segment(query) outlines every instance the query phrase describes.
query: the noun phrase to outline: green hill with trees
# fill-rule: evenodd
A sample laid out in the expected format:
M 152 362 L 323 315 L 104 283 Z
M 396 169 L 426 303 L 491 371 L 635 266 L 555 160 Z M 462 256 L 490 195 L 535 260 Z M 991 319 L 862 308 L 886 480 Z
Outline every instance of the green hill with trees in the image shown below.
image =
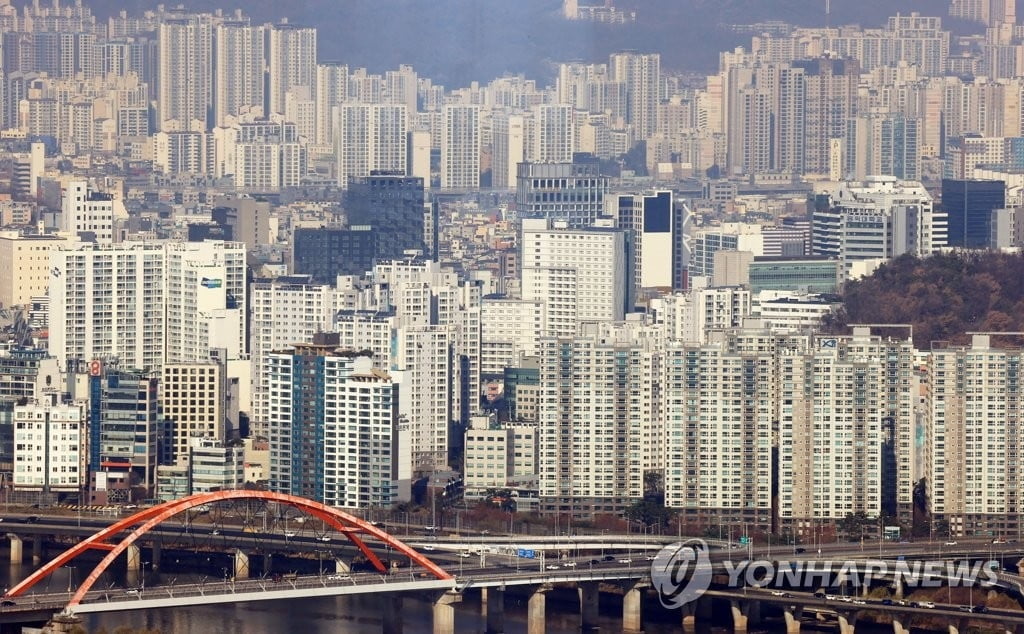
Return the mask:
M 968 342 L 967 331 L 1024 331 L 1024 255 L 989 252 L 958 252 L 921 258 L 910 256 L 901 256 L 882 266 L 871 276 L 847 284 L 843 296 L 843 307 L 824 321 L 824 328 L 830 332 L 844 332 L 848 324 L 866 323 L 879 324 L 913 324 L 914 344 L 920 349 L 929 349 L 932 341 Z

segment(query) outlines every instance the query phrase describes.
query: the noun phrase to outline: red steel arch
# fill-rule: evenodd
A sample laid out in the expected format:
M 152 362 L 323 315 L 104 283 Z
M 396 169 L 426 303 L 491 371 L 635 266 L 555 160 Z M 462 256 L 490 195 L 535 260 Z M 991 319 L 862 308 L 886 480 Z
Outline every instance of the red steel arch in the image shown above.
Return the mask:
M 386 573 L 386 567 L 358 535 L 362 534 L 376 538 L 424 568 L 438 579 L 454 579 L 451 575 L 414 549 L 373 525 L 347 513 L 301 497 L 264 491 L 227 490 L 189 496 L 142 510 L 107 527 L 65 551 L 8 591 L 3 597 L 16 597 L 80 554 L 90 549 L 108 550 L 107 554 L 82 583 L 67 605 L 68 610 L 79 604 L 101 575 L 123 551 L 153 528 L 173 516 L 192 508 L 213 502 L 238 499 L 256 499 L 281 503 L 294 507 L 322 520 L 346 536 L 367 558 L 378 571 Z M 105 540 L 133 527 L 133 531 L 116 545 Z

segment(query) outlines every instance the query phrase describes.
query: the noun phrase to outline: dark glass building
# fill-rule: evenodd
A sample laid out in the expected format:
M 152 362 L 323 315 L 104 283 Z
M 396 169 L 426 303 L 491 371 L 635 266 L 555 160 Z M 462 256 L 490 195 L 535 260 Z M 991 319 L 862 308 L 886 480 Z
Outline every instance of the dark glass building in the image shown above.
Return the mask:
M 1005 207 L 1005 182 L 990 180 L 961 180 L 943 179 L 942 184 L 942 208 L 948 215 L 948 244 L 952 246 L 972 248 L 986 248 L 990 245 L 991 231 L 991 211 Z
M 372 270 L 380 251 L 378 241 L 381 231 L 367 226 L 354 226 L 349 229 L 323 228 L 298 228 L 293 235 L 292 273 L 310 275 L 316 283 L 335 284 L 337 275 L 362 275 Z
M 433 257 L 426 244 L 424 183 L 422 178 L 406 176 L 401 172 L 374 170 L 369 176 L 350 178 L 344 201 L 349 227 L 364 226 L 371 227 L 376 231 L 377 249 L 376 257 L 381 260 L 400 259 L 406 250 L 419 250 L 427 257 Z

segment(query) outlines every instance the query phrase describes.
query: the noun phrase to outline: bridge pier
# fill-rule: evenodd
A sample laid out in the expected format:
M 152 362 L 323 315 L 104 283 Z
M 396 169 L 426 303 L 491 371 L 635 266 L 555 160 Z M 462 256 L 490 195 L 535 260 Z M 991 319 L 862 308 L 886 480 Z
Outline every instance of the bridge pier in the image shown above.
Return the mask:
M 249 557 L 245 552 L 239 549 L 236 549 L 233 557 L 234 567 L 234 580 L 245 580 L 249 579 L 250 575 Z
M 455 634 L 455 615 L 454 604 L 462 601 L 462 595 L 454 591 L 450 591 L 442 594 L 433 604 L 433 634 Z
M 382 618 L 382 634 L 402 634 L 404 625 L 402 612 L 403 606 L 403 596 L 399 593 L 383 593 L 380 595 Z
M 599 585 L 596 583 L 578 583 L 578 590 L 580 605 L 580 628 L 582 632 L 588 632 L 598 629 L 599 605 Z
M 59 613 L 53 616 L 49 622 L 42 628 L 43 632 L 49 634 L 57 634 L 70 633 L 82 631 L 81 627 L 82 619 L 72 614 Z
M 748 621 L 746 613 L 746 605 L 737 600 L 730 600 L 730 606 L 733 623 L 733 632 L 736 634 L 745 634 L 748 630 Z
M 638 634 L 642 632 L 642 605 L 644 590 L 648 587 L 644 584 L 639 583 L 627 588 L 623 596 L 623 622 L 622 631 L 626 634 Z
M 20 564 L 23 560 L 24 541 L 21 537 L 13 533 L 6 533 L 10 541 L 10 563 L 15 564 Z
M 35 565 L 42 563 L 44 537 L 41 535 L 36 535 L 32 541 L 32 558 Z
M 894 598 L 901 600 L 905 598 L 904 593 L 904 585 L 902 577 L 897 575 L 894 581 L 893 589 L 894 593 Z
M 712 599 L 709 597 L 701 596 L 694 602 L 695 608 L 695 614 L 698 619 L 704 621 L 710 621 L 713 616 L 713 610 Z
M 485 588 L 481 590 L 481 602 L 485 624 L 485 634 L 503 634 L 504 630 L 504 596 L 505 592 L 503 588 Z
M 151 541 L 151 569 L 154 571 L 158 571 L 161 565 L 162 549 L 162 543 L 157 540 Z
M 839 626 L 839 634 L 854 634 L 856 621 L 856 612 L 851 612 L 847 613 L 841 612 L 837 612 L 837 618 Z
M 950 621 L 948 625 L 948 630 L 949 634 L 960 634 L 961 630 L 966 631 L 968 624 L 968 619 L 962 618 L 955 621 Z
M 139 546 L 134 543 L 128 546 L 125 550 L 126 564 L 126 570 L 130 573 L 138 573 L 141 569 L 141 554 Z
M 546 599 L 545 594 L 553 588 L 550 584 L 544 584 L 535 588 L 528 601 L 527 634 L 544 634 L 545 630 L 545 615 Z
M 899 616 L 894 616 L 892 621 L 893 629 L 894 634 L 909 634 L 910 631 L 908 627 L 904 625 Z
M 787 634 L 799 634 L 801 627 L 802 606 L 785 606 L 783 609 L 783 613 Z

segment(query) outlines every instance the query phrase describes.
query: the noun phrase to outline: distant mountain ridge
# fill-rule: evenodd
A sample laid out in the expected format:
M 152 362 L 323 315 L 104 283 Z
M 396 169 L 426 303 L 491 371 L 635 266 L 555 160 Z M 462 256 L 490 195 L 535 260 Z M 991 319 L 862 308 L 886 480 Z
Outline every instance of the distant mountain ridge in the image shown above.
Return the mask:
M 552 80 L 557 63 L 565 60 L 604 61 L 611 52 L 628 48 L 661 53 L 664 68 L 708 72 L 717 68 L 718 52 L 749 44 L 749 36 L 731 33 L 720 26 L 732 23 L 751 23 L 773 19 L 815 27 L 825 24 L 824 0 L 616 0 L 616 7 L 638 11 L 636 25 L 611 26 L 563 20 L 560 0 L 309 0 L 283 4 L 278 0 L 250 0 L 222 4 L 212 0 L 183 1 L 189 10 L 231 12 L 239 6 L 257 21 L 276 21 L 286 16 L 290 22 L 318 27 L 321 59 L 342 61 L 378 72 L 409 62 L 422 74 L 450 88 L 466 85 L 472 80 L 484 82 L 506 73 L 523 73 L 544 83 Z M 949 0 L 831 0 L 832 25 L 856 23 L 871 27 L 882 25 L 888 16 L 913 11 L 945 17 Z M 85 0 L 98 16 L 105 17 L 124 9 L 135 14 L 157 5 L 156 1 L 130 0 Z

